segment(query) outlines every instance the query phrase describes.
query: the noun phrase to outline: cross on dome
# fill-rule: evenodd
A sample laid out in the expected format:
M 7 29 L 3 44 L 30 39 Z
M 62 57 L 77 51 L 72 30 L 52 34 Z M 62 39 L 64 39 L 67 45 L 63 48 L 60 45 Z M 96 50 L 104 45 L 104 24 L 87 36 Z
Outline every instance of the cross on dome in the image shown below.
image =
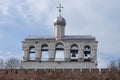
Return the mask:
M 59 16 L 61 16 L 61 9 L 64 8 L 60 3 L 59 6 L 56 7 L 59 8 Z

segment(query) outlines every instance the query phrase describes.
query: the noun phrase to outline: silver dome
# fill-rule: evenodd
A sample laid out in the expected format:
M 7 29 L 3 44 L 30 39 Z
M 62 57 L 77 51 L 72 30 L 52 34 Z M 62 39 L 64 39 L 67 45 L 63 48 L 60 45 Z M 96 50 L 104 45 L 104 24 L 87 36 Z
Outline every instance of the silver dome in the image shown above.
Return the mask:
M 58 25 L 66 26 L 66 22 L 64 18 L 60 16 L 56 18 L 55 17 L 54 24 L 55 26 Z

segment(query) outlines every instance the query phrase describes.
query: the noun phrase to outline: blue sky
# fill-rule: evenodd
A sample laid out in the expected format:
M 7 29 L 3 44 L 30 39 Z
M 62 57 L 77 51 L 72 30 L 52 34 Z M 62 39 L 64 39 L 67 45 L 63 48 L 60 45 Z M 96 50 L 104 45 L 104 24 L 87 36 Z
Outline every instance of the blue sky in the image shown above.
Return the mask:
M 98 46 L 98 57 L 99 67 L 103 67 L 107 65 L 110 60 L 115 60 L 120 57 L 120 30 L 120 0 L 68 0 L 63 0 L 62 3 L 64 7 L 62 11 L 62 15 L 66 20 L 67 23 L 66 28 L 65 34 L 68 35 L 90 35 L 95 36 L 97 41 L 99 41 Z M 58 9 L 55 7 L 59 4 L 60 0 L 0 0 L 0 50 L 0 58 L 2 58 L 6 59 L 10 57 L 16 57 L 21 58 L 22 54 L 22 42 L 26 36 L 30 35 L 53 35 L 54 28 L 53 27 L 53 21 L 58 14 Z

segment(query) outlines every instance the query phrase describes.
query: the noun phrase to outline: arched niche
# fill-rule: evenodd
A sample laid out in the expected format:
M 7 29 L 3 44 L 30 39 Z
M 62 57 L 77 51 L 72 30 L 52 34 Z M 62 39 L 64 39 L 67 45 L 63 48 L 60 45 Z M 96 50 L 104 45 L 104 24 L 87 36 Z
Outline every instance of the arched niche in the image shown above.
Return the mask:
M 89 45 L 86 45 L 84 48 L 84 61 L 90 61 L 91 48 Z
M 74 45 L 71 45 L 70 54 L 71 52 L 71 61 L 78 61 L 78 46 L 76 44 L 72 44 Z
M 61 43 L 57 43 L 56 46 L 55 51 L 56 49 L 55 60 L 56 61 L 64 61 L 64 45 Z
M 44 61 L 48 61 L 48 57 L 49 59 L 48 54 L 48 49 L 49 51 L 48 46 L 47 44 L 43 44 L 41 47 L 41 51 L 42 55 L 41 60 Z

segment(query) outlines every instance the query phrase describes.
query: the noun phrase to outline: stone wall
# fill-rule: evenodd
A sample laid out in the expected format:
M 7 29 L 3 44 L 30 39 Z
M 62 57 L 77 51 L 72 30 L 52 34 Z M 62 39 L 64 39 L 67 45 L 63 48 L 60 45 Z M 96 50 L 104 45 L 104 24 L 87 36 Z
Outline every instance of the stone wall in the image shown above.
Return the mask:
M 110 69 L 112 70 L 106 69 L 99 69 L 101 70 L 97 69 L 36 69 L 38 70 L 30 69 L 19 69 L 15 70 L 15 69 L 8 70 L 4 69 L 5 70 L 0 70 L 0 80 L 120 80 L 120 70 L 116 69 Z
M 57 61 L 53 62 L 55 61 L 51 62 L 46 61 L 40 62 L 36 62 L 32 61 L 34 62 L 30 61 L 32 62 L 27 62 L 23 61 L 22 63 L 21 61 L 21 69 L 47 69 L 51 68 L 54 69 L 52 68 L 59 69 L 81 69 L 79 68 L 85 69 L 89 69 L 89 68 L 93 69 L 97 69 L 97 63 L 95 63 L 91 61 L 92 62 L 76 62 L 74 61 L 72 62 L 73 61 L 69 62 L 65 61 L 67 62 L 63 61 Z

